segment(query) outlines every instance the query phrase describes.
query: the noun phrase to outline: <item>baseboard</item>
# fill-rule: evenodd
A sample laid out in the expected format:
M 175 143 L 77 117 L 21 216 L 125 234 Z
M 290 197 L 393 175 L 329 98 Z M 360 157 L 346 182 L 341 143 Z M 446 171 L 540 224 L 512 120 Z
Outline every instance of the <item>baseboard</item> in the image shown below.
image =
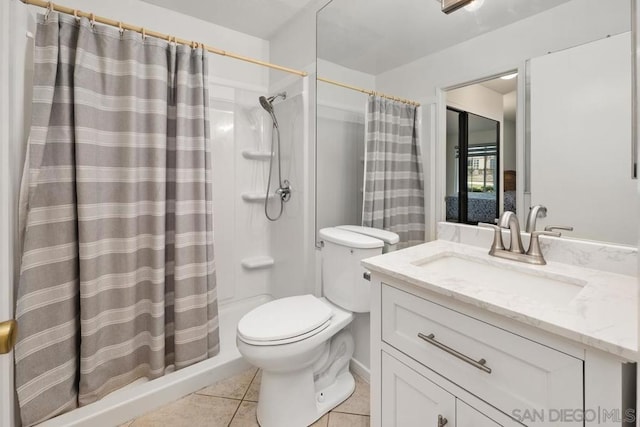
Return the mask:
M 365 367 L 362 363 L 352 358 L 350 362 L 350 368 L 351 372 L 357 375 L 367 382 L 368 383 L 370 383 L 370 372 L 369 368 Z

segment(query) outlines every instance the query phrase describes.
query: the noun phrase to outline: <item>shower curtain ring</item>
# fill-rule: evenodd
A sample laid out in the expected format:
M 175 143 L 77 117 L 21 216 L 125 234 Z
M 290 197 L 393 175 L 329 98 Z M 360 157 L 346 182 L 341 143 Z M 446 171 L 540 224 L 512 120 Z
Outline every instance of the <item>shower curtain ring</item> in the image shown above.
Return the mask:
M 92 28 L 92 30 L 95 26 L 96 21 L 95 20 L 95 15 L 96 14 L 92 13 L 90 15 L 90 24 Z
M 76 9 L 73 10 L 73 15 L 76 21 L 76 22 L 80 22 L 81 19 L 80 18 L 78 14 L 78 10 Z
M 141 32 L 142 34 L 142 39 L 145 40 L 146 40 L 146 29 L 144 28 L 143 27 Z
M 121 40 L 122 39 L 124 35 L 124 30 L 122 21 L 119 21 L 118 24 L 120 36 Z
M 47 10 L 45 16 L 45 21 L 48 21 L 50 15 L 54 10 L 54 3 L 51 1 L 49 1 L 47 6 Z

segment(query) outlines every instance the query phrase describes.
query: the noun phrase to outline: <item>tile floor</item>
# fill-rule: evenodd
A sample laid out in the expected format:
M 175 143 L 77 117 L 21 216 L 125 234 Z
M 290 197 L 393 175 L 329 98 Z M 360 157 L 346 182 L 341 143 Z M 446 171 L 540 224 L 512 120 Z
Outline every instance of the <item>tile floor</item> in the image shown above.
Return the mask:
M 256 411 L 261 375 L 255 367 L 226 380 L 224 380 L 122 425 L 121 427 L 155 427 L 160 426 L 183 427 L 257 427 Z M 313 427 L 364 427 L 369 426 L 369 385 L 362 379 L 354 374 L 356 381 L 356 390 L 347 400 L 313 424 Z

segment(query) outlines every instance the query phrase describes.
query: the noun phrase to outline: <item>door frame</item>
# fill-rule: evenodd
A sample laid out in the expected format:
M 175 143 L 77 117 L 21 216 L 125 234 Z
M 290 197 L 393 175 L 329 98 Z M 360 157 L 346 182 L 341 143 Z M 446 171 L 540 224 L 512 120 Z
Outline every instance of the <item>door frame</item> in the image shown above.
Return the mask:
M 32 74 L 32 61 L 33 33 L 35 33 L 35 17 L 32 9 L 18 0 L 0 1 L 0 62 L 9 66 L 0 67 L 0 321 L 13 319 L 17 284 L 20 249 L 18 204 L 20 183 L 24 161 L 26 140 L 28 133 L 29 115 L 31 100 L 31 85 L 29 80 Z M 0 425 L 4 427 L 12 427 L 20 425 L 15 388 L 14 369 L 14 356 L 11 352 L 5 355 L 0 355 Z
M 13 197 L 11 185 L 11 139 L 13 132 L 10 107 L 11 93 L 10 67 L 0 67 L 0 237 L 0 269 L 0 322 L 14 318 L 14 279 L 13 211 L 12 203 Z M 0 356 L 0 426 L 15 426 L 15 412 L 14 385 L 13 352 Z M 0 5 L 0 61 L 4 64 L 11 64 L 12 55 L 13 27 L 12 22 L 13 2 L 2 1 Z

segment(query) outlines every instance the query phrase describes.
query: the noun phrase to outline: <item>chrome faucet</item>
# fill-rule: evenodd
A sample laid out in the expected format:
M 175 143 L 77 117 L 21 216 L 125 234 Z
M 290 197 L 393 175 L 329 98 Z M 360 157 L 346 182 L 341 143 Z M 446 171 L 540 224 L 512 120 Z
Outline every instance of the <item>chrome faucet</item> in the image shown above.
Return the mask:
M 493 243 L 489 252 L 489 255 L 532 264 L 542 265 L 546 264 L 540 248 L 539 239 L 539 235 L 547 235 L 560 237 L 560 233 L 553 231 L 532 231 L 529 247 L 526 253 L 524 252 L 521 239 L 519 223 L 516 214 L 510 211 L 505 211 L 498 221 L 498 225 L 479 223 L 479 226 L 493 229 L 495 233 Z M 508 228 L 510 231 L 510 246 L 507 250 L 504 246 L 502 238 L 502 230 Z M 540 209 L 536 209 L 532 221 L 534 225 Z M 546 215 L 546 208 L 540 206 L 544 211 Z M 528 217 L 531 218 L 533 209 Z
M 521 238 L 519 222 L 517 217 L 515 213 L 511 211 L 504 211 L 500 218 L 498 222 L 498 227 L 506 229 L 507 227 L 510 231 L 510 246 L 508 249 L 509 252 L 522 254 L 524 251 Z
M 545 218 L 547 215 L 547 208 L 542 205 L 536 205 L 531 207 L 528 215 L 526 223 L 525 232 L 532 233 L 536 228 L 536 224 L 537 218 Z

